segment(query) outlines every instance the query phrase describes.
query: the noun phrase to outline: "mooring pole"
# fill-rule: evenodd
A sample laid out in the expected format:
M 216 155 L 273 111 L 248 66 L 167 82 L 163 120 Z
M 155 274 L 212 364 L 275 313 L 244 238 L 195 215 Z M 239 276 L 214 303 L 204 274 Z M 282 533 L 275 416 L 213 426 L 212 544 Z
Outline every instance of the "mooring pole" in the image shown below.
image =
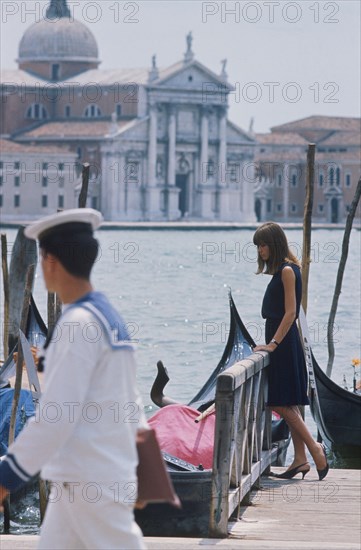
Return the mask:
M 308 291 L 309 269 L 310 265 L 311 235 L 312 215 L 313 205 L 314 185 L 315 145 L 316 144 L 308 144 L 307 161 L 306 190 L 305 204 L 304 207 L 303 230 L 302 266 L 302 307 L 307 315 Z
M 82 185 L 81 190 L 78 201 L 78 207 L 81 208 L 85 208 L 86 206 L 88 192 L 89 176 L 90 166 L 87 162 L 83 164 L 82 175 Z
M 16 369 L 16 374 L 11 414 L 9 430 L 9 447 L 15 438 L 15 434 L 16 418 L 20 393 L 22 381 L 23 362 L 24 360 L 21 342 L 19 333 L 18 342 L 18 351 Z M 20 328 L 24 334 L 26 330 L 32 287 L 35 273 L 35 265 L 30 265 L 27 271 L 26 280 L 22 310 L 20 324 Z
M 8 338 L 9 336 L 9 298 L 10 300 L 9 291 L 9 275 L 7 257 L 7 238 L 6 234 L 1 234 L 1 247 L 2 265 L 3 281 L 4 303 L 4 325 L 3 338 L 4 360 L 6 360 L 9 354 Z
M 350 206 L 350 209 L 347 217 L 344 235 L 342 245 L 342 250 L 337 275 L 334 293 L 327 328 L 328 358 L 328 362 L 326 372 L 327 376 L 331 376 L 335 352 L 334 347 L 334 340 L 333 336 L 334 330 L 334 324 L 338 303 L 339 297 L 341 293 L 342 283 L 348 255 L 350 236 L 354 217 L 360 200 L 361 192 L 361 178 L 360 178 L 357 185 L 354 197 Z

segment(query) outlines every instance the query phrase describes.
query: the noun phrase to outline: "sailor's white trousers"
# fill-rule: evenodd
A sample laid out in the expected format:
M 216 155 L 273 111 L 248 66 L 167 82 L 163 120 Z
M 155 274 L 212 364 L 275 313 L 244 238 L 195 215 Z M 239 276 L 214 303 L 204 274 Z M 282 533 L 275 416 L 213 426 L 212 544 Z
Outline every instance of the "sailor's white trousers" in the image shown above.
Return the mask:
M 40 535 L 39 550 L 105 550 L 142 550 L 146 548 L 143 541 L 141 530 L 135 522 L 133 512 L 134 502 L 126 502 L 128 498 L 119 498 L 115 486 L 109 486 L 96 483 L 52 483 L 47 509 Z

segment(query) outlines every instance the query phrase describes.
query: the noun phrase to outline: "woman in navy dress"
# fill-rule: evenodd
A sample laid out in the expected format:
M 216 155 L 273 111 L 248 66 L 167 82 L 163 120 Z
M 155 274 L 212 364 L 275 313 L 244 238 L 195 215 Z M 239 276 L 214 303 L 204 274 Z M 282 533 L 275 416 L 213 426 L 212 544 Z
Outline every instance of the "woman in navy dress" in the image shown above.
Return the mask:
M 289 426 L 294 447 L 294 458 L 292 463 L 284 473 L 277 476 L 288 480 L 300 472 L 303 478 L 311 469 L 306 454 L 306 446 L 314 460 L 320 480 L 326 476 L 329 468 L 324 447 L 314 440 L 300 414 L 299 406 L 308 404 L 306 367 L 301 343 L 296 322 L 301 304 L 302 288 L 300 265 L 297 259 L 291 252 L 284 232 L 278 224 L 268 221 L 256 230 L 253 241 L 258 249 L 258 273 L 270 274 L 272 278 L 266 290 L 262 306 L 262 317 L 266 319 L 266 345 L 255 346 L 254 351 L 266 351 L 270 353 L 268 401 L 267 405 L 283 417 Z

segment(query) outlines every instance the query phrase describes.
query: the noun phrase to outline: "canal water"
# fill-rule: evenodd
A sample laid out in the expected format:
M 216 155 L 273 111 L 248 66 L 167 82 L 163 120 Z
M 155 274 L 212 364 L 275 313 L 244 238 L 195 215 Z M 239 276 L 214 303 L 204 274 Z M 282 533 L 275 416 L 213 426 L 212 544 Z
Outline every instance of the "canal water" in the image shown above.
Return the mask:
M 105 292 L 123 316 L 133 340 L 137 341 L 138 383 L 147 413 L 151 414 L 157 408 L 150 402 L 149 391 L 156 374 L 156 363 L 160 358 L 167 368 L 170 378 L 165 394 L 186 404 L 196 393 L 220 360 L 226 342 L 229 324 L 228 289 L 231 289 L 238 311 L 256 343 L 264 343 L 264 322 L 260 314 L 262 298 L 270 277 L 265 275 L 256 275 L 256 249 L 252 243 L 253 231 L 246 229 L 226 230 L 99 230 L 100 254 L 94 270 L 93 283 L 97 289 Z M 319 229 L 312 232 L 311 260 L 308 296 L 308 321 L 312 347 L 319 364 L 325 370 L 327 362 L 327 325 L 341 253 L 343 231 Z M 353 375 L 352 358 L 360 356 L 360 269 L 361 231 L 352 230 L 348 259 L 334 327 L 335 358 L 332 377 L 335 382 L 352 386 Z M 40 266 L 38 266 L 34 292 L 35 299 L 42 315 L 46 320 L 46 298 Z M 299 228 L 286 231 L 292 249 L 301 260 L 302 232 Z M 306 407 L 306 420 L 315 436 L 316 427 Z M 9 246 L 15 241 L 16 231 L 6 229 Z
M 105 292 L 123 316 L 133 339 L 137 341 L 138 381 L 145 405 L 150 405 L 149 390 L 156 372 L 156 362 L 161 358 L 169 371 L 170 380 L 167 391 L 171 397 L 186 402 L 195 394 L 219 360 L 226 342 L 229 325 L 228 289 L 231 288 L 238 311 L 256 343 L 264 343 L 264 322 L 260 314 L 262 298 L 270 277 L 265 275 L 256 275 L 256 249 L 252 242 L 253 230 L 220 231 L 142 231 L 104 230 L 98 232 L 100 254 L 94 270 L 93 282 L 96 288 Z M 315 355 L 321 367 L 325 369 L 327 362 L 327 325 L 341 252 L 343 232 L 338 230 L 315 230 L 312 235 L 312 244 L 308 299 L 308 321 L 311 340 Z M 342 383 L 344 374 L 349 387 L 352 383 L 353 369 L 350 359 L 360 356 L 360 248 L 361 232 L 354 230 L 351 237 L 348 259 L 334 327 L 334 338 L 336 354 L 332 378 L 338 383 Z M 35 287 L 35 298 L 41 312 L 46 320 L 46 296 L 39 265 Z M 302 230 L 288 230 L 287 235 L 293 251 L 301 258 Z M 15 237 L 15 232 L 8 234 L 9 240 Z

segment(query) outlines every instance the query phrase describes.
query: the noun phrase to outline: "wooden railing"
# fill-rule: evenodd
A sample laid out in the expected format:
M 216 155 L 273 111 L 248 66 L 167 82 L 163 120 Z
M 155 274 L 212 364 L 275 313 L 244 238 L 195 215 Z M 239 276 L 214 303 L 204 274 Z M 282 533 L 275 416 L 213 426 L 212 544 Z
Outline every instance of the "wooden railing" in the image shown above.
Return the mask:
M 228 519 L 241 502 L 247 501 L 252 487 L 259 483 L 261 474 L 269 470 L 271 462 L 271 411 L 265 406 L 267 395 L 267 371 L 266 367 L 269 363 L 269 354 L 265 352 L 258 352 L 235 364 L 217 377 L 216 400 L 216 418 L 211 498 L 209 533 L 211 537 L 227 537 Z

